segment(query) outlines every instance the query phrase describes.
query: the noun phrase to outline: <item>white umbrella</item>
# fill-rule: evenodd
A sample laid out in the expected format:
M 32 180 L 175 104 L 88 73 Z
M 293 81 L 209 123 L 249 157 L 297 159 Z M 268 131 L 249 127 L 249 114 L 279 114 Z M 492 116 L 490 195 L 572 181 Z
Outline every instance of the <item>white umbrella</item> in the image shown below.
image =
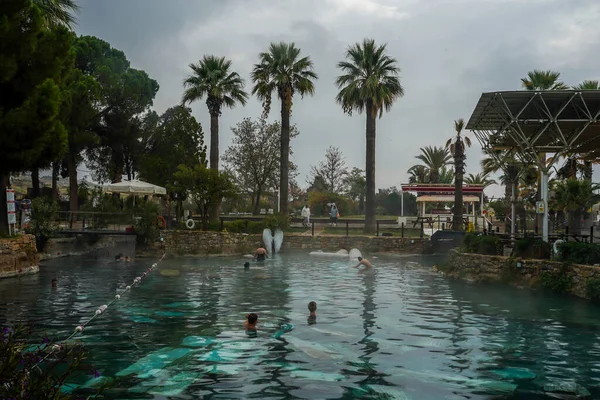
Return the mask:
M 131 181 L 124 181 L 117 183 L 113 183 L 104 185 L 103 187 L 106 192 L 113 193 L 120 193 L 138 195 L 166 195 L 167 192 L 165 188 L 160 186 L 156 185 L 150 183 L 137 180 L 133 180 Z

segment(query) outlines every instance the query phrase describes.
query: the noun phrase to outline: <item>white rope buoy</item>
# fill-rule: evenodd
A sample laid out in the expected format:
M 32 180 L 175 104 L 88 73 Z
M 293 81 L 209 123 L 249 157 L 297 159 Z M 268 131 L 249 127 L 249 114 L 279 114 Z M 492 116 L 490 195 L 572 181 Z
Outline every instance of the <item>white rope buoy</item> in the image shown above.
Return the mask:
M 53 345 L 48 353 L 33 366 L 29 369 L 31 370 L 39 365 L 54 353 L 63 349 L 62 343 L 65 343 L 78 334 L 83 332 L 85 328 L 92 320 L 105 312 L 113 302 L 120 299 L 123 294 L 131 289 L 131 287 L 141 283 L 142 279 L 146 277 L 148 273 L 157 268 L 159 263 L 165 258 L 166 252 L 162 256 L 157 263 L 153 263 L 141 276 L 136 277 L 131 285 L 127 285 L 125 289 L 122 292 L 115 295 L 114 299 L 107 304 L 103 304 L 96 309 L 93 316 L 84 323 L 75 327 L 74 332 L 59 343 Z

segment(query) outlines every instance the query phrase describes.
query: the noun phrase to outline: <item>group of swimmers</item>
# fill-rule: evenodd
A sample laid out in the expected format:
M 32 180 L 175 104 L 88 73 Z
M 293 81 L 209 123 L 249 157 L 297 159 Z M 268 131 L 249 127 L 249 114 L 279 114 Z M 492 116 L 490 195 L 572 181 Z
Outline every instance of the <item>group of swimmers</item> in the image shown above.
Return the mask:
M 255 313 L 250 313 L 246 315 L 246 319 L 244 322 L 244 327 L 247 332 L 255 333 L 257 329 L 258 315 Z M 316 324 L 316 314 L 317 306 L 316 302 L 312 301 L 308 305 L 309 314 L 308 319 L 308 324 Z M 268 256 L 266 249 L 261 247 L 256 250 L 254 256 L 254 260 L 259 261 L 264 261 Z M 371 269 L 373 266 L 371 262 L 367 259 L 361 258 L 363 257 L 358 257 L 358 264 L 352 267 L 354 268 L 358 268 L 362 265 L 365 270 Z M 250 263 L 245 261 L 244 265 L 244 269 L 248 270 L 250 267 Z
M 121 253 L 119 253 L 119 254 L 115 256 L 115 261 L 120 261 L 129 262 L 131 261 L 129 256 L 125 256 Z

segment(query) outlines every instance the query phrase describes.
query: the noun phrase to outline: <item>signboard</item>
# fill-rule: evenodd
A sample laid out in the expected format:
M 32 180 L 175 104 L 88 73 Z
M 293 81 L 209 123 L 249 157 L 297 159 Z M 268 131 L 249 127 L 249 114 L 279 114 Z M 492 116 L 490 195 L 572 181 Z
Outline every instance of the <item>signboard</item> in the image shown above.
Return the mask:
M 15 195 L 14 190 L 10 189 L 6 190 L 7 205 L 8 223 L 11 224 L 16 224 L 16 218 L 15 199 Z
M 545 210 L 544 203 L 543 201 L 537 201 L 536 204 L 536 213 L 539 214 L 544 214 Z

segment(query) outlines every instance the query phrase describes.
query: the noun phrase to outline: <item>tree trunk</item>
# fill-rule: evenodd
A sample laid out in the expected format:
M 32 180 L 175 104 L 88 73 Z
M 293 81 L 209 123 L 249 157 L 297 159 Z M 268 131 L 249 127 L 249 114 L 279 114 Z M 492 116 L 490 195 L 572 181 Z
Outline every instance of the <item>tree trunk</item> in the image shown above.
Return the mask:
M 259 190 L 261 189 L 257 190 L 256 195 L 253 199 L 254 204 L 253 205 L 253 209 L 252 211 L 253 215 L 259 215 L 260 210 L 260 206 L 261 190 Z
M 464 168 L 464 148 L 461 140 L 460 139 L 456 141 L 454 152 L 455 157 L 455 195 L 453 211 L 453 231 L 460 231 L 464 230 L 463 221 L 463 197 L 462 188 Z
M 68 154 L 67 166 L 69 178 L 69 187 L 70 207 L 70 211 L 75 214 L 78 210 L 78 192 L 77 169 L 77 163 L 74 154 Z
M 366 114 L 366 166 L 365 170 L 366 176 L 366 200 L 365 223 L 364 233 L 374 233 L 376 230 L 376 209 L 375 186 L 375 166 L 376 120 L 376 115 L 373 110 L 373 104 L 371 100 L 367 101 Z
M 219 118 L 218 114 L 214 115 L 211 115 L 210 122 L 210 131 L 211 135 L 210 140 L 210 153 L 209 157 L 210 169 L 218 171 L 219 167 Z M 211 205 L 210 214 L 210 221 L 214 222 L 218 221 L 221 207 L 221 199 L 218 199 L 212 207 Z
M 32 198 L 35 198 L 40 197 L 40 187 L 39 172 L 39 168 L 35 168 L 31 170 L 32 193 Z
M 59 198 L 58 183 L 59 165 L 57 162 L 53 162 L 52 165 L 52 189 L 51 187 L 52 199 L 56 202 L 58 202 Z
M 0 172 L 0 235 L 8 235 L 9 231 L 7 211 L 6 192 L 7 187 L 9 178 L 9 174 L 6 172 Z
M 279 186 L 280 193 L 279 206 L 280 214 L 284 216 L 288 216 L 288 198 L 289 176 L 289 159 L 290 137 L 289 138 L 290 130 L 290 114 L 285 99 L 281 99 L 281 129 L 280 178 L 280 188 Z
M 591 182 L 592 181 L 593 173 L 593 169 L 592 162 L 590 161 L 584 161 L 584 179 Z
M 581 219 L 582 213 L 581 208 L 577 210 L 569 211 L 568 216 L 569 221 L 568 222 L 569 230 L 569 234 L 572 235 L 581 235 Z
M 505 183 L 505 210 L 504 233 L 511 233 L 511 220 L 513 219 L 512 212 L 512 190 L 513 182 L 507 179 Z

